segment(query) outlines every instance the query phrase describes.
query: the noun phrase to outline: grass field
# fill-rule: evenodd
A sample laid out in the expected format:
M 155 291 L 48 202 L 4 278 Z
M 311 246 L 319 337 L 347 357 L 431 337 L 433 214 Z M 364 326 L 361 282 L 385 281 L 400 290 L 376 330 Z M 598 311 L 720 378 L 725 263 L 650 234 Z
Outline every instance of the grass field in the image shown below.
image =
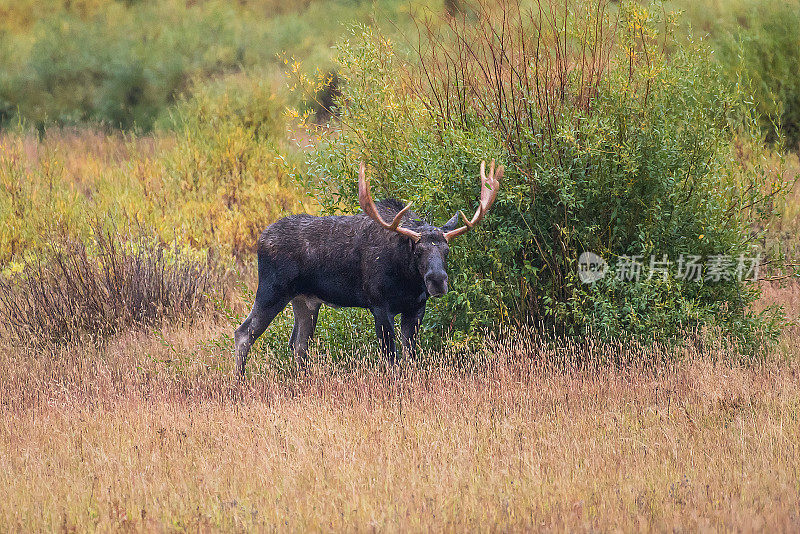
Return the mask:
M 227 326 L 203 321 L 166 330 L 163 340 L 146 333 L 124 335 L 99 349 L 91 345 L 37 352 L 1 351 L 0 409 L 0 523 L 5 531 L 60 530 L 200 531 L 239 530 L 648 530 L 796 530 L 800 525 L 800 373 L 797 328 L 788 328 L 776 350 L 752 365 L 736 364 L 725 347 L 706 347 L 677 354 L 657 348 L 624 350 L 625 365 L 603 364 L 622 347 L 593 345 L 546 350 L 535 344 L 510 341 L 488 346 L 471 370 L 435 364 L 392 374 L 363 362 L 331 366 L 323 353 L 304 377 L 288 377 L 263 364 L 243 383 L 232 377 L 228 351 L 198 341 L 217 337 Z M 781 300 L 795 315 L 800 301 L 800 285 L 766 289 L 765 300 Z
M 337 123 L 297 125 L 298 116 L 319 112 L 319 98 L 342 88 L 324 83 L 342 50 L 360 51 L 361 28 L 380 27 L 407 52 L 419 38 L 411 18 L 430 15 L 444 25 L 460 2 L 327 0 L 218 2 L 80 0 L 75 2 L 0 0 L 0 289 L 0 404 L 0 532 L 173 531 L 800 531 L 800 286 L 797 269 L 780 282 L 765 282 L 756 310 L 782 305 L 788 319 L 775 345 L 745 356 L 716 332 L 688 332 L 685 347 L 566 341 L 553 347 L 535 335 L 506 333 L 475 348 L 479 334 L 451 338 L 443 352 L 424 353 L 420 362 L 389 370 L 380 365 L 368 312 L 324 312 L 317 334 L 321 341 L 306 372 L 298 375 L 275 346 L 290 327 L 288 309 L 262 338 L 242 380 L 232 375 L 232 325 L 248 308 L 255 284 L 254 245 L 261 230 L 284 214 L 322 210 L 298 178 L 309 169 L 307 155 L 322 146 L 315 173 L 327 176 L 337 152 L 325 144 L 348 130 Z M 709 44 L 730 75 L 748 72 L 765 141 L 777 135 L 770 118 L 780 110 L 788 138 L 785 148 L 767 144 L 763 154 L 716 125 L 749 174 L 763 173 L 770 179 L 751 185 L 756 192 L 785 177 L 794 188 L 764 205 L 764 220 L 743 220 L 741 238 L 764 229 L 765 276 L 780 278 L 797 266 L 800 225 L 799 100 L 797 39 L 800 23 L 790 3 L 747 0 L 654 3 L 653 20 L 679 7 L 687 12 L 675 32 Z M 374 144 L 378 156 L 388 145 L 440 171 L 464 149 L 435 137 L 427 149 L 420 123 Z M 667 134 L 642 153 L 641 167 L 704 179 L 688 152 L 647 159 L 673 140 Z M 525 237 L 485 249 L 513 268 Z M 142 318 L 131 301 L 148 302 L 150 289 L 186 306 L 152 305 Z M 484 298 L 491 286 L 465 276 L 455 292 Z M 70 331 L 35 335 L 32 310 Z M 643 313 L 675 310 L 671 300 L 631 300 Z M 712 230 L 689 225 L 679 239 L 711 241 Z M 456 319 L 430 306 L 426 326 Z M 164 281 L 203 278 L 208 284 L 179 288 Z M 615 143 L 619 159 L 595 168 L 615 168 L 632 153 Z M 523 210 L 528 187 L 508 187 Z M 603 175 L 601 184 L 621 184 L 627 173 Z M 710 185 L 701 200 L 713 200 L 721 188 Z M 132 276 L 109 277 L 109 264 Z M 375 131 L 392 131 L 392 124 L 377 120 Z M 106 232 L 114 254 L 99 246 Z M 688 125 L 706 132 L 708 122 L 692 121 Z M 381 102 L 379 95 L 365 93 L 364 102 Z M 598 2 L 617 14 L 618 2 Z M 559 146 L 572 149 L 572 133 Z

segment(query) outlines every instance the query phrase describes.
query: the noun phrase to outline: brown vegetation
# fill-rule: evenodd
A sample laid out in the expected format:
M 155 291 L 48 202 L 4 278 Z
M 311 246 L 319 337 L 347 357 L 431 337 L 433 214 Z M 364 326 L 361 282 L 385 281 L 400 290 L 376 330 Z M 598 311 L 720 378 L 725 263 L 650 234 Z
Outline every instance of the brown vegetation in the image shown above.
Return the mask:
M 167 330 L 161 341 L 145 334 L 126 334 L 103 347 L 76 346 L 25 352 L 5 347 L 0 352 L 0 483 L 6 496 L 0 501 L 0 523 L 4 530 L 216 530 L 423 529 L 669 530 L 676 529 L 794 530 L 800 526 L 800 369 L 797 365 L 798 332 L 788 329 L 783 347 L 792 347 L 791 354 L 771 355 L 750 366 L 737 365 L 724 345 L 676 354 L 667 349 L 589 345 L 544 349 L 541 345 L 517 341 L 487 346 L 475 366 L 464 370 L 444 363 L 447 354 L 431 355 L 426 369 L 407 368 L 396 376 L 363 362 L 332 366 L 323 351 L 304 378 L 285 376 L 265 362 L 253 362 L 258 370 L 244 382 L 232 377 L 229 347 L 197 340 L 214 339 L 228 327 L 205 322 Z M 625 365 L 604 363 L 625 354 Z M 777 288 L 767 298 L 781 298 Z
M 12 340 L 17 344 L 41 346 L 54 342 L 75 342 L 84 339 L 99 340 L 128 328 L 153 326 L 165 319 L 190 318 L 206 310 L 210 295 L 223 294 L 224 271 L 206 256 L 190 253 L 174 244 L 169 248 L 150 236 L 123 239 L 98 227 L 93 233 L 89 246 L 63 238 L 52 244 L 42 256 L 28 263 L 23 272 L 7 277 L 0 277 L 0 318 Z

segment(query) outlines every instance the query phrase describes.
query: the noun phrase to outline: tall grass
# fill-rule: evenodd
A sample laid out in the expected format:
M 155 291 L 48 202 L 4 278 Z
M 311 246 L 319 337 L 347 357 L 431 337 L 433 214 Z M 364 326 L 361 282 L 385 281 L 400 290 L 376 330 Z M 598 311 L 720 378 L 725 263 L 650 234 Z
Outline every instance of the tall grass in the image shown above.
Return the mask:
M 520 340 L 482 347 L 482 364 L 464 369 L 449 364 L 447 354 L 431 354 L 427 365 L 389 373 L 355 353 L 350 366 L 333 365 L 325 350 L 317 353 L 304 377 L 290 377 L 270 365 L 262 365 L 243 382 L 229 373 L 231 353 L 202 341 L 216 336 L 221 326 L 201 320 L 189 328 L 166 328 L 161 339 L 142 333 L 127 333 L 103 346 L 69 346 L 29 352 L 0 348 L 0 480 L 5 492 L 0 504 L 0 526 L 5 530 L 321 530 L 698 530 L 795 530 L 798 526 L 797 476 L 800 471 L 800 371 L 797 366 L 797 332 L 790 334 L 791 361 L 770 357 L 749 368 L 732 363 L 724 346 L 700 352 L 690 347 L 678 357 L 666 348 L 631 348 L 630 362 L 623 367 L 602 363 L 621 348 L 597 343 L 560 345 L 547 349 Z

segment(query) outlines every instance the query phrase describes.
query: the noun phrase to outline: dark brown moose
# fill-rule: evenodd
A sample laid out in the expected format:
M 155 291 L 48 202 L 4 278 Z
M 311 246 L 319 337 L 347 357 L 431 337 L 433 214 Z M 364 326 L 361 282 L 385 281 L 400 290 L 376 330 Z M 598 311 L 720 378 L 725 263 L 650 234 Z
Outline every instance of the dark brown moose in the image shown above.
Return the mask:
M 461 211 L 440 228 L 421 220 L 406 206 L 392 198 L 374 204 L 363 162 L 359 172 L 359 201 L 363 212 L 355 215 L 317 217 L 304 214 L 288 216 L 270 225 L 258 239 L 258 286 L 252 311 L 235 333 L 236 371 L 243 375 L 248 353 L 253 343 L 266 329 L 274 318 L 291 302 L 295 320 L 290 342 L 297 364 L 303 367 L 310 339 L 314 332 L 321 303 L 341 307 L 358 307 L 370 309 L 374 317 L 377 336 L 383 355 L 393 364 L 396 356 L 394 326 L 394 316 L 401 314 L 401 338 L 403 348 L 412 356 L 415 350 L 415 337 L 424 314 L 427 298 L 444 295 L 448 289 L 446 266 L 449 241 L 473 228 L 482 220 L 495 201 L 504 167 L 495 168 L 492 160 L 489 176 L 485 172 L 485 162 L 481 163 L 480 205 L 470 221 Z M 465 224 L 459 228 L 459 215 Z

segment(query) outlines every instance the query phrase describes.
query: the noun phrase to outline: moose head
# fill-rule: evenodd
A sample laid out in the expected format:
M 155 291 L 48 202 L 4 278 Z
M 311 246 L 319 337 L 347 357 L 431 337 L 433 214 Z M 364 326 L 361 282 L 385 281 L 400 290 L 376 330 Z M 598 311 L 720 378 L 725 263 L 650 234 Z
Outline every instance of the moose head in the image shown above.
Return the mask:
M 385 229 L 407 237 L 411 243 L 414 265 L 425 283 L 428 295 L 434 297 L 444 295 L 448 288 L 448 277 L 446 271 L 446 264 L 450 241 L 465 233 L 479 224 L 491 207 L 496 197 L 504 170 L 501 165 L 495 173 L 495 161 L 492 160 L 488 177 L 485 171 L 485 162 L 481 162 L 480 170 L 481 188 L 479 205 L 473 217 L 469 220 L 461 210 L 440 228 L 423 222 L 412 230 L 401 225 L 403 218 L 411 208 L 411 202 L 396 213 L 391 223 L 387 223 L 380 215 L 371 195 L 369 179 L 366 175 L 364 162 L 360 163 L 359 176 L 359 202 L 363 212 Z M 463 222 L 463 226 L 458 227 L 459 222 Z

